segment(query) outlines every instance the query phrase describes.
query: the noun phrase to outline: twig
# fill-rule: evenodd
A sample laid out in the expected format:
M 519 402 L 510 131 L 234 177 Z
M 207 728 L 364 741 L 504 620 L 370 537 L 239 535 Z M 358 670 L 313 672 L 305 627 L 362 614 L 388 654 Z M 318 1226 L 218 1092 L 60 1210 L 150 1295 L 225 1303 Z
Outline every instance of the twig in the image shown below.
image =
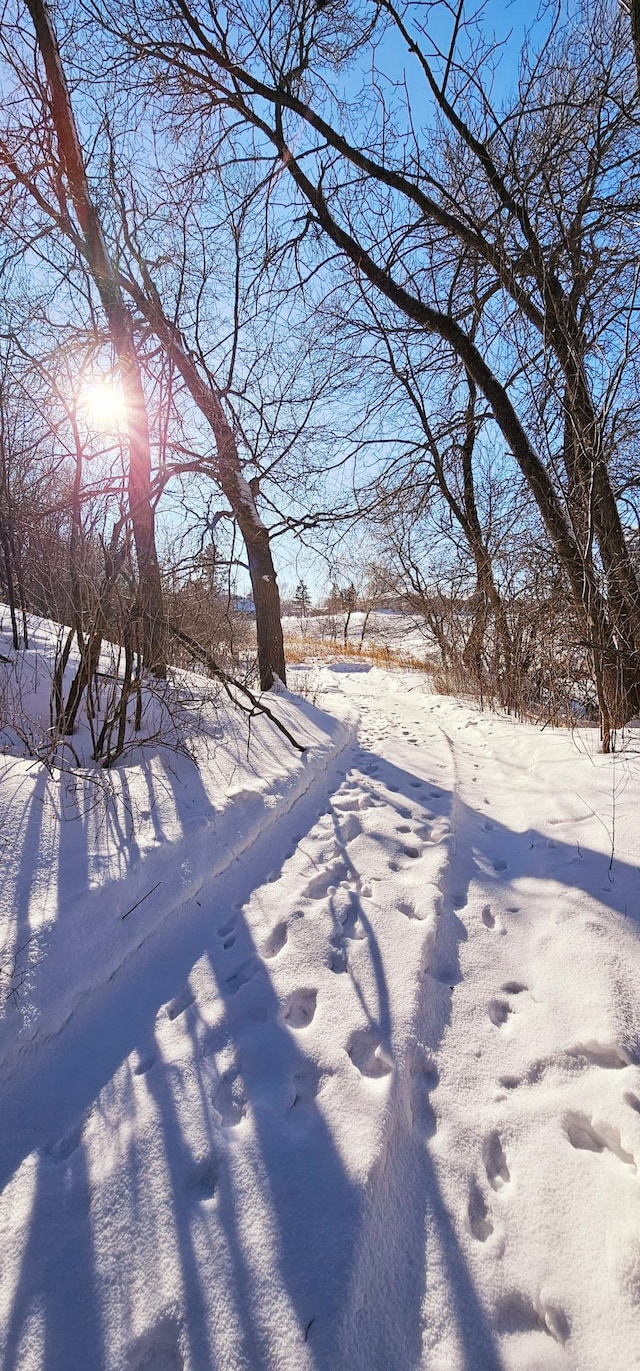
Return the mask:
M 160 881 L 153 887 L 120 917 L 123 921 L 132 912 L 133 912 L 163 883 Z
M 193 653 L 224 686 L 227 694 L 236 707 L 243 708 L 240 702 L 234 698 L 231 688 L 237 690 L 249 700 L 253 710 L 263 713 L 286 738 L 295 749 L 302 754 L 306 751 L 306 747 L 300 744 L 285 726 L 260 699 L 258 699 L 248 687 L 229 675 L 216 663 L 214 658 L 195 640 L 169 622 L 167 628 L 177 639 L 190 649 Z M 244 712 L 249 713 L 245 708 Z

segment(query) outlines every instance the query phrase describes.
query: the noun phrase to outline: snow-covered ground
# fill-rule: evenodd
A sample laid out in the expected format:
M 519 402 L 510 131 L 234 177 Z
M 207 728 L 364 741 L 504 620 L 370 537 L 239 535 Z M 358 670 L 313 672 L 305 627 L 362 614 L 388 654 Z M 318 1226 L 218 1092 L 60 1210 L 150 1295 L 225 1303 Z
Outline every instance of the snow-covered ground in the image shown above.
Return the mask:
M 96 825 L 54 795 L 54 783 L 31 763 L 8 757 L 2 782 L 5 941 L 35 934 L 21 990 L 4 1007 L 0 1090 L 0 1322 L 4 1371 L 449 1371 L 630 1371 L 640 1365 L 640 750 L 631 735 L 623 754 L 602 758 L 593 733 L 543 732 L 430 693 L 425 676 L 343 665 L 297 672 L 321 708 L 286 695 L 276 705 L 310 749 L 301 760 L 260 721 L 248 751 L 233 729 L 197 773 L 187 759 L 133 758 L 117 771 L 118 800 L 130 818 Z
M 418 616 L 392 611 L 374 611 L 367 613 L 357 610 L 350 615 L 347 630 L 347 644 L 358 650 L 362 643 L 362 650 L 378 647 L 423 661 L 439 661 L 438 649 L 424 622 Z M 316 640 L 328 646 L 334 645 L 338 650 L 343 643 L 346 616 L 343 611 L 332 614 L 312 614 L 303 619 L 295 616 L 283 617 L 283 627 L 288 639 L 304 638 L 306 642 Z

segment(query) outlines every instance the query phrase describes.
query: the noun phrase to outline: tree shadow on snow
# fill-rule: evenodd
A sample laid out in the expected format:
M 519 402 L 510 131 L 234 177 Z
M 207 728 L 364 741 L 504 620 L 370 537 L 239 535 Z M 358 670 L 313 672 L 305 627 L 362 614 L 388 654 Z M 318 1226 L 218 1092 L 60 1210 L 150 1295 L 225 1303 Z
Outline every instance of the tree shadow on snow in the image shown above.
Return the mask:
M 260 836 L 244 869 L 238 863 L 216 880 L 213 897 L 197 894 L 71 1020 L 57 1041 L 25 1056 L 21 1074 L 1 1086 L 0 1178 L 5 1185 L 24 1160 L 30 1198 L 23 1248 L 0 1366 L 11 1371 L 28 1361 L 27 1342 L 40 1336 L 46 1371 L 102 1371 L 102 1367 L 181 1371 L 184 1353 L 196 1371 L 225 1371 L 242 1364 L 258 1371 L 275 1366 L 263 1301 L 280 1300 L 298 1344 L 300 1364 L 335 1371 L 412 1371 L 423 1352 L 423 1303 L 434 1259 L 444 1288 L 443 1309 L 455 1326 L 463 1371 L 493 1371 L 501 1365 L 497 1344 L 427 1145 L 434 1121 L 428 1097 L 434 1083 L 432 1061 L 450 1017 L 452 987 L 459 975 L 458 947 L 467 934 L 459 914 L 471 880 L 557 881 L 594 893 L 618 914 L 631 909 L 638 890 L 638 870 L 616 861 L 612 878 L 606 858 L 534 832 L 519 835 L 489 819 L 482 800 L 476 811 L 457 803 L 456 822 L 470 832 L 467 860 L 448 867 L 443 883 L 438 952 L 447 976 L 423 979 L 412 1048 L 392 1072 L 381 1102 L 384 1144 L 365 1183 L 350 1177 L 317 1097 L 317 1072 L 288 1023 L 241 906 L 267 872 L 276 880 L 291 847 L 286 824 Z M 369 753 L 376 770 L 367 783 L 400 816 L 422 807 L 445 814 L 452 795 L 428 780 L 429 762 L 421 756 L 419 776 Z M 372 961 L 375 1003 L 369 1003 L 354 976 L 352 982 L 367 1019 L 390 1055 L 394 1029 L 382 957 L 357 889 L 359 876 L 337 823 L 336 836 Z M 318 800 L 308 795 L 296 804 L 296 825 L 306 834 L 318 819 Z M 167 1052 L 166 1023 L 179 1024 L 183 1051 Z M 237 1188 L 253 1176 L 252 1211 L 244 1213 Z M 476 830 L 491 861 L 485 870 L 472 854 Z M 157 1271 L 140 1271 L 149 1262 L 149 1232 L 158 1246 Z M 121 1350 L 106 1350 L 107 1331 L 120 1328 Z M 196 964 L 212 991 L 198 1000 Z M 207 815 L 205 792 L 196 797 L 198 813 Z M 140 1288 L 148 1327 L 140 1331 L 140 1302 Z M 184 1291 L 185 1323 L 179 1321 L 180 1287 Z M 328 917 L 327 950 L 337 927 Z M 44 1117 L 56 1136 L 41 1137 Z

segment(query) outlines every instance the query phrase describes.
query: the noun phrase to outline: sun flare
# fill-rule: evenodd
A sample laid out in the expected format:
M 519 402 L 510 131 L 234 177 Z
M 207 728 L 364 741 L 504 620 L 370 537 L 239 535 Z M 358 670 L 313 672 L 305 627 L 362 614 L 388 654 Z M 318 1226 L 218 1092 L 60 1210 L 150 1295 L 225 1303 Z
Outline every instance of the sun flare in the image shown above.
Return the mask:
M 111 382 L 106 380 L 92 382 L 84 387 L 80 396 L 80 406 L 86 421 L 91 427 L 106 431 L 118 428 L 123 422 L 125 417 L 124 402 L 119 388 Z

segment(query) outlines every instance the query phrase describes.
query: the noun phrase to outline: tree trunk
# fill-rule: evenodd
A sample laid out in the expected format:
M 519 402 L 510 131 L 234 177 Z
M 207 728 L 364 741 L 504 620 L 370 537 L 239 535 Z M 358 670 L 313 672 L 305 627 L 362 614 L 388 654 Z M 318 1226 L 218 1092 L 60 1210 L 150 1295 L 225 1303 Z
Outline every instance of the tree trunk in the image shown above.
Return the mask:
M 127 421 L 129 452 L 128 498 L 137 559 L 145 667 L 159 677 L 166 673 L 166 640 L 161 579 L 155 540 L 155 518 L 151 495 L 151 451 L 147 409 L 131 317 L 123 299 L 116 272 L 108 252 L 100 219 L 91 197 L 77 127 L 53 25 L 44 0 L 26 0 L 45 68 L 51 103 L 51 112 L 61 163 L 67 182 L 71 199 L 82 233 L 88 262 L 108 323 L 118 361 Z
M 166 317 L 148 272 L 144 269 L 145 291 L 129 278 L 123 283 L 176 367 L 193 399 L 211 428 L 216 444 L 215 475 L 229 504 L 245 544 L 255 608 L 260 685 L 263 690 L 271 689 L 276 678 L 286 685 L 286 668 L 279 593 L 268 529 L 260 517 L 252 490 L 243 473 L 235 437 L 218 394 L 201 376 L 197 365 L 183 344 L 177 329 Z

